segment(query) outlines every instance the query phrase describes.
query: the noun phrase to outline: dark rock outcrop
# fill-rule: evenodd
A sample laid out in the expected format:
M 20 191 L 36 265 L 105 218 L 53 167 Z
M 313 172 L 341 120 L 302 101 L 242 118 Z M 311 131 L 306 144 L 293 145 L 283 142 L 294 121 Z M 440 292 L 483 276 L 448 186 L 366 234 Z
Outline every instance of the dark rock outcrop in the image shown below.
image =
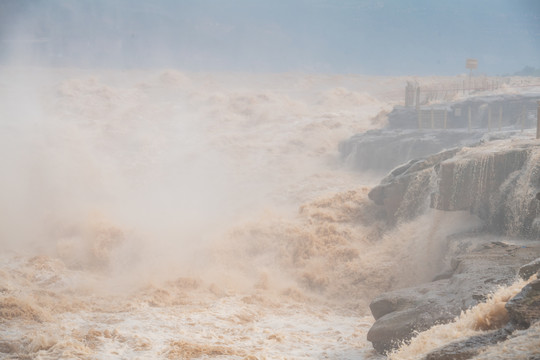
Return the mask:
M 540 320 L 540 280 L 537 279 L 524 287 L 519 294 L 514 297 L 506 304 L 506 308 L 509 314 L 511 322 L 520 328 L 528 328 L 531 324 Z
M 540 278 L 540 258 L 538 258 L 523 266 L 519 269 L 519 275 L 522 279 L 527 280 L 533 275 L 536 273 L 538 274 L 538 278 Z
M 377 351 L 383 353 L 395 348 L 413 336 L 414 332 L 424 331 L 437 324 L 450 322 L 464 310 L 469 308 L 484 300 L 498 285 L 508 285 L 512 283 L 521 265 L 537 257 L 540 250 L 540 243 L 533 243 L 528 247 L 507 244 L 499 242 L 493 242 L 484 244 L 461 254 L 457 254 L 452 263 L 452 276 L 448 279 L 440 280 L 410 288 L 398 290 L 383 294 L 374 299 L 369 306 L 376 321 L 368 333 L 368 339 Z
M 478 354 L 487 347 L 508 339 L 512 332 L 512 328 L 505 328 L 492 331 L 481 335 L 473 336 L 462 341 L 455 342 L 434 351 L 425 356 L 423 360 L 464 360 L 469 359 Z
M 372 189 L 368 195 L 370 199 L 378 205 L 383 206 L 389 223 L 394 223 L 396 219 L 406 220 L 414 218 L 429 206 L 429 197 L 433 189 L 432 185 L 436 175 L 433 167 L 445 160 L 455 156 L 459 149 L 452 149 L 421 159 L 412 160 L 405 164 L 394 169 L 389 175 L 382 179 L 380 184 Z
M 448 322 L 455 318 L 460 313 L 460 309 L 445 301 L 448 297 L 447 287 L 449 283 L 448 279 L 431 284 L 422 285 L 415 287 L 386 293 L 374 299 L 369 306 L 376 321 L 367 334 L 367 338 L 373 345 L 377 352 L 383 353 L 396 348 L 403 342 L 411 338 L 415 332 L 425 330 L 438 323 Z
M 524 336 L 521 334 L 514 335 L 515 329 L 526 329 L 540 320 L 540 280 L 536 280 L 525 286 L 525 287 L 507 303 L 505 307 L 509 315 L 509 322 L 501 329 L 470 337 L 461 341 L 457 341 L 436 350 L 425 356 L 423 360 L 464 360 L 469 359 L 491 346 L 514 337 Z M 537 353 L 532 355 L 531 359 L 535 359 L 540 358 L 540 349 Z

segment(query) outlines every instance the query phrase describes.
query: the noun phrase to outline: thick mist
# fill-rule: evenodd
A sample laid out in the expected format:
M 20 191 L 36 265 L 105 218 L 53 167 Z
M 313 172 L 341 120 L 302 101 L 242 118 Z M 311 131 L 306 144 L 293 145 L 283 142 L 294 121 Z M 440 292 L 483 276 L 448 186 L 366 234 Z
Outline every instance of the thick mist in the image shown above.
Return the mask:
M 209 247 L 236 223 L 266 210 L 290 215 L 304 202 L 348 186 L 331 171 L 342 171 L 345 179 L 356 176 L 338 168 L 337 143 L 347 133 L 371 126 L 369 119 L 384 109 L 385 105 L 369 95 L 333 86 L 326 77 L 274 76 L 190 74 L 170 70 L 141 72 L 82 71 L 5 68 L 2 76 L 8 83 L 3 87 L 2 126 L 3 168 L 6 174 L 2 180 L 3 215 L 2 242 L 8 248 L 58 256 L 70 267 L 127 273 L 135 279 L 170 274 L 175 271 L 200 273 L 196 268 L 210 266 Z
M 477 221 L 466 214 L 430 213 L 413 223 L 405 223 L 392 230 L 382 223 L 380 211 L 367 197 L 368 186 L 377 182 L 383 174 L 353 173 L 339 158 L 337 145 L 346 135 L 384 126 L 384 113 L 398 93 L 403 78 L 375 80 L 365 76 L 190 73 L 175 70 L 133 71 L 4 68 L 2 77 L 10 81 L 3 89 L 7 95 L 3 112 L 3 187 L 2 246 L 18 253 L 59 258 L 68 268 L 105 276 L 104 286 L 129 291 L 153 283 L 162 283 L 180 277 L 194 278 L 219 288 L 250 292 L 261 287 L 275 294 L 292 289 L 304 296 L 316 296 L 362 309 L 373 295 L 396 286 L 426 281 L 447 266 L 444 241 L 448 234 L 478 226 Z

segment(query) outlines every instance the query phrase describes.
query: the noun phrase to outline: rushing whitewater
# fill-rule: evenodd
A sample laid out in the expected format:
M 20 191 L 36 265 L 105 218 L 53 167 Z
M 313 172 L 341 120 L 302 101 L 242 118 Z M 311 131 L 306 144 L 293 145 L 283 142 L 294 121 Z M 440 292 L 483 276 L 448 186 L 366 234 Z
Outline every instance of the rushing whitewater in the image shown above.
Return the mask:
M 381 175 L 350 172 L 339 160 L 337 143 L 350 135 L 384 125 L 384 113 L 401 100 L 406 78 L 284 74 L 274 75 L 183 73 L 176 71 L 110 71 L 2 69 L 0 84 L 1 149 L 0 216 L 0 358 L 165 359 L 215 358 L 232 359 L 363 359 L 378 358 L 365 336 L 373 321 L 366 306 L 373 297 L 384 291 L 426 281 L 448 261 L 439 245 L 450 233 L 479 225 L 466 214 L 433 211 L 391 230 L 385 228 L 378 209 L 366 196 Z M 418 340 L 400 354 L 422 354 Z M 425 78 L 424 82 L 453 82 L 453 78 Z M 472 325 L 462 335 L 479 330 Z M 456 328 L 469 326 L 458 320 Z

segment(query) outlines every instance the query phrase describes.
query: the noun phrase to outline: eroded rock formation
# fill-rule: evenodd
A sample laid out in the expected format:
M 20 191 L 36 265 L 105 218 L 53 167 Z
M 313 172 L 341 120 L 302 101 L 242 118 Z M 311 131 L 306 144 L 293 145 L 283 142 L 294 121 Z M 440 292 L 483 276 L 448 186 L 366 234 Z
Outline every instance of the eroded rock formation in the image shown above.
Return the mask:
M 528 329 L 532 326 L 538 326 L 540 323 L 540 280 L 536 280 L 525 286 L 525 287 L 507 303 L 505 307 L 509 315 L 509 321 L 503 328 L 452 343 L 434 351 L 425 356 L 423 360 L 464 360 L 469 359 L 488 349 L 489 347 L 505 341 L 523 342 L 528 343 L 527 339 L 520 341 L 520 337 L 528 337 L 527 331 L 515 331 L 520 330 Z M 540 352 L 537 348 L 536 354 L 527 354 L 529 359 L 538 359 L 540 356 Z M 508 358 L 512 358 L 512 354 L 508 353 Z M 540 257 L 537 261 L 540 262 Z M 534 350 L 534 343 L 532 347 Z
M 426 201 L 435 209 L 447 211 L 468 210 L 485 221 L 490 231 L 504 234 L 536 238 L 540 238 L 540 200 L 536 197 L 540 190 L 540 141 L 504 140 L 476 146 L 442 152 L 420 160 L 414 160 L 394 170 L 369 192 L 369 197 L 377 204 L 383 206 L 387 214 L 389 222 L 394 222 L 398 219 L 409 219 L 414 217 L 425 209 Z
M 463 311 L 481 301 L 499 285 L 507 285 L 513 282 L 519 272 L 522 277 L 527 277 L 540 270 L 540 241 L 540 173 L 540 141 L 517 139 L 495 141 L 476 146 L 445 151 L 419 160 L 414 160 L 393 170 L 379 185 L 371 190 L 368 197 L 385 210 L 389 224 L 412 219 L 432 208 L 445 211 L 469 211 L 484 221 L 483 243 L 473 236 L 463 238 L 455 253 L 449 254 L 453 259 L 451 268 L 442 276 L 437 277 L 433 282 L 380 295 L 369 305 L 376 321 L 367 336 L 376 350 L 383 353 L 397 347 L 403 341 L 410 339 L 414 332 L 426 330 L 436 324 L 449 322 Z M 533 283 L 507 304 L 512 324 L 501 330 L 473 339 L 468 339 L 461 344 L 452 344 L 428 356 L 429 359 L 450 358 L 467 359 L 486 347 L 505 340 L 515 329 L 529 326 L 539 318 L 540 304 L 540 284 Z M 499 235 L 512 236 L 526 241 L 526 245 L 513 245 L 488 239 Z
M 382 294 L 373 300 L 369 307 L 376 321 L 368 333 L 368 339 L 377 351 L 383 353 L 398 347 L 402 342 L 411 338 L 414 333 L 426 330 L 436 324 L 447 323 L 453 320 L 463 311 L 486 299 L 487 295 L 500 285 L 508 285 L 514 282 L 516 275 L 522 264 L 530 261 L 536 257 L 540 251 L 540 243 L 533 247 L 525 247 L 505 244 L 500 242 L 486 243 L 479 246 L 470 241 L 469 247 L 461 247 L 460 253 L 456 253 L 452 262 L 452 269 L 447 274 L 448 278 L 439 280 L 413 287 Z
M 342 159 L 353 168 L 361 170 L 371 170 L 388 171 L 411 160 L 434 154 L 443 150 L 478 143 L 483 137 L 488 136 L 482 131 L 450 130 L 446 131 L 434 130 L 372 130 L 365 133 L 355 135 L 339 144 L 339 150 Z

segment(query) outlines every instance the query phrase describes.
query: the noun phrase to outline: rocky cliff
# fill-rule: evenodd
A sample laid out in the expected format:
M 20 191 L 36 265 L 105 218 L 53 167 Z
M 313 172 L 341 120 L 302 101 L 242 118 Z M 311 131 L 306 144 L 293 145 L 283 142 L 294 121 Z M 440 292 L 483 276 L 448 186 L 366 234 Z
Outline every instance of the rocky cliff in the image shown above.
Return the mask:
M 434 130 L 372 130 L 365 133 L 355 135 L 339 144 L 339 149 L 342 159 L 352 168 L 360 170 L 372 170 L 387 171 L 412 159 L 416 159 L 436 153 L 446 149 L 478 143 L 485 135 L 484 132 L 478 131 L 468 132 L 464 130 L 450 130 L 446 131 Z
M 511 139 L 490 142 L 471 147 L 449 150 L 421 159 L 412 161 L 395 169 L 369 192 L 369 196 L 375 203 L 384 207 L 389 221 L 405 220 L 413 218 L 430 207 L 440 210 L 448 211 L 467 210 L 484 220 L 490 232 L 532 238 L 540 238 L 540 141 Z
M 368 193 L 370 198 L 385 210 L 388 223 L 392 225 L 404 221 L 408 221 L 431 209 L 446 211 L 468 211 L 483 220 L 484 226 L 480 234 L 472 234 L 447 240 L 459 243 L 447 248 L 457 249 L 450 253 L 452 267 L 443 274 L 434 277 L 434 281 L 414 287 L 383 294 L 374 299 L 370 307 L 376 321 L 367 336 L 377 351 L 384 352 L 396 348 L 403 341 L 410 339 L 415 332 L 426 330 L 436 324 L 449 322 L 466 309 L 483 300 L 497 285 L 513 283 L 519 270 L 523 265 L 540 256 L 540 164 L 540 140 L 521 139 L 496 140 L 474 146 L 449 150 L 421 159 L 411 161 L 395 169 Z M 512 315 L 512 304 L 508 304 L 512 324 L 492 336 L 478 340 L 478 349 L 507 339 L 515 329 L 536 322 L 535 300 L 520 301 L 519 313 Z M 478 352 L 466 343 L 462 345 L 464 354 L 471 350 L 469 355 L 461 357 L 442 357 L 444 351 L 451 355 L 457 348 L 443 350 L 427 358 L 469 358 Z M 534 264 L 520 270 L 523 277 L 533 274 L 537 269 Z M 519 244 L 497 241 L 500 236 L 519 240 Z M 535 294 L 537 285 L 527 292 L 529 299 Z M 518 320 L 531 315 L 534 320 Z

